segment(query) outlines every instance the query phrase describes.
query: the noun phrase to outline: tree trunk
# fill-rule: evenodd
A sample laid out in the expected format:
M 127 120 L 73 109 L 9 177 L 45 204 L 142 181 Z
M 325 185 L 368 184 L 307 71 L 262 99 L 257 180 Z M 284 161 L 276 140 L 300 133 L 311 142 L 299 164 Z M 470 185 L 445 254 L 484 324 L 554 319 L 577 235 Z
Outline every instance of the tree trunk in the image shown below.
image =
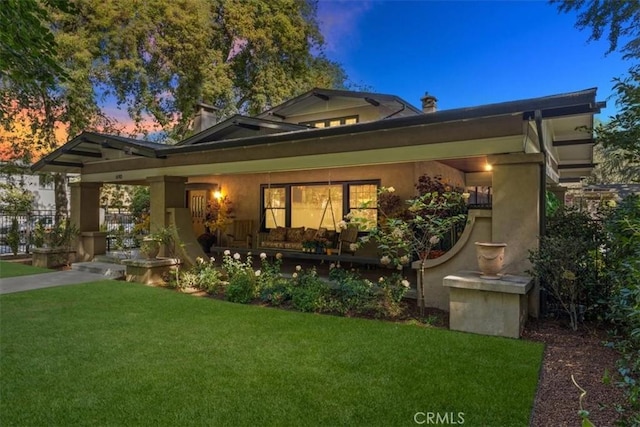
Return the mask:
M 68 207 L 67 186 L 67 177 L 65 173 L 55 173 L 54 176 L 55 206 L 55 223 L 59 224 L 63 221 L 68 217 L 68 212 L 67 205 Z

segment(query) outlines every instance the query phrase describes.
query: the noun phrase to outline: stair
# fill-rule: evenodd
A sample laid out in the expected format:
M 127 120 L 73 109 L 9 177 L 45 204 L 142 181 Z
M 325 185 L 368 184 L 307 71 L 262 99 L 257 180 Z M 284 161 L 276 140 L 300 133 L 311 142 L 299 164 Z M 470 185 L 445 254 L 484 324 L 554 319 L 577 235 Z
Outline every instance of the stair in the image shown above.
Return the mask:
M 126 267 L 124 265 L 106 262 L 93 261 L 91 262 L 82 262 L 72 263 L 71 268 L 73 270 L 86 272 L 103 275 L 105 278 L 116 279 L 124 279 Z

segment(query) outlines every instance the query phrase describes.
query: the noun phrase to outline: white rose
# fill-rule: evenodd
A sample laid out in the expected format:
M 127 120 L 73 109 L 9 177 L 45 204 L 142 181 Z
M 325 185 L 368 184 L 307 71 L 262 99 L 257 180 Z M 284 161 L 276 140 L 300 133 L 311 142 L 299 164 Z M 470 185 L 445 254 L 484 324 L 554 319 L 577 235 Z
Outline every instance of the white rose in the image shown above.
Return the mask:
M 235 260 L 239 260 L 241 259 L 241 255 L 239 253 L 235 253 L 233 256 L 233 257 Z
M 388 265 L 390 262 L 391 261 L 389 257 L 385 255 L 386 256 L 381 257 L 380 262 L 383 265 Z
M 430 244 L 433 245 L 437 244 L 440 240 L 441 239 L 437 236 L 432 236 L 429 240 Z
M 294 279 L 298 277 L 298 274 L 294 272 L 292 275 L 292 276 Z
M 229 256 L 230 256 L 231 253 L 230 250 L 225 250 L 224 253 L 224 255 Z
M 409 288 L 410 286 L 410 285 L 409 281 L 405 279 L 406 280 L 402 280 L 401 284 L 406 288 Z
M 395 192 L 395 188 L 391 186 L 392 187 L 390 187 L 386 190 L 390 193 L 391 193 Z
M 303 268 L 299 265 L 296 265 L 295 269 L 297 270 L 295 271 L 301 271 L 302 269 Z
M 256 270 L 255 272 L 255 276 L 257 277 L 261 275 L 261 270 Z
M 264 253 L 260 253 L 260 259 L 264 260 L 264 259 L 268 258 L 267 257 L 266 253 L 262 252 Z

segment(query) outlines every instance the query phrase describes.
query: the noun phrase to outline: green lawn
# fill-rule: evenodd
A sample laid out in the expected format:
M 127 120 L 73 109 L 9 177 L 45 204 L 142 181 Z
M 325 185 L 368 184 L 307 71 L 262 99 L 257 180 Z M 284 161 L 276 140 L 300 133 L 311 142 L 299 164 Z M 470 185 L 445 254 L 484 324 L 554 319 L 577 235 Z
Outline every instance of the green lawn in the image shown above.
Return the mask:
M 426 420 L 429 412 L 448 418 L 462 413 L 465 426 L 528 426 L 543 349 L 538 343 L 473 335 L 411 325 L 299 313 L 254 306 L 243 306 L 125 282 L 106 281 L 89 284 L 46 289 L 0 296 L 1 346 L 0 425 L 114 425 L 154 425 L 175 426 L 198 425 L 316 425 L 411 426 L 416 412 L 418 421 Z
M 52 270 L 16 263 L 4 261 L 0 261 L 0 278 L 4 278 L 20 276 L 42 273 L 51 272 Z

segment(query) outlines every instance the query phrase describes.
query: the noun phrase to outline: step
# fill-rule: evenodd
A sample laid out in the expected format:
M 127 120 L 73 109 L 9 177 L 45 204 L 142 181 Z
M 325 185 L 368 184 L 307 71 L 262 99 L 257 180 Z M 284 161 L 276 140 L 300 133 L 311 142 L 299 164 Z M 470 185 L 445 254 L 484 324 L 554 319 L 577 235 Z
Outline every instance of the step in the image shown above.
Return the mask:
M 134 258 L 139 258 L 139 249 L 133 249 L 129 251 L 112 251 L 102 255 L 96 255 L 93 259 L 93 261 L 107 263 L 120 264 L 123 259 Z
M 125 277 L 125 273 L 126 267 L 123 265 L 113 263 L 92 261 L 93 262 L 82 262 L 72 263 L 72 270 L 87 272 L 98 274 L 100 274 L 108 278 L 116 279 L 120 279 Z

